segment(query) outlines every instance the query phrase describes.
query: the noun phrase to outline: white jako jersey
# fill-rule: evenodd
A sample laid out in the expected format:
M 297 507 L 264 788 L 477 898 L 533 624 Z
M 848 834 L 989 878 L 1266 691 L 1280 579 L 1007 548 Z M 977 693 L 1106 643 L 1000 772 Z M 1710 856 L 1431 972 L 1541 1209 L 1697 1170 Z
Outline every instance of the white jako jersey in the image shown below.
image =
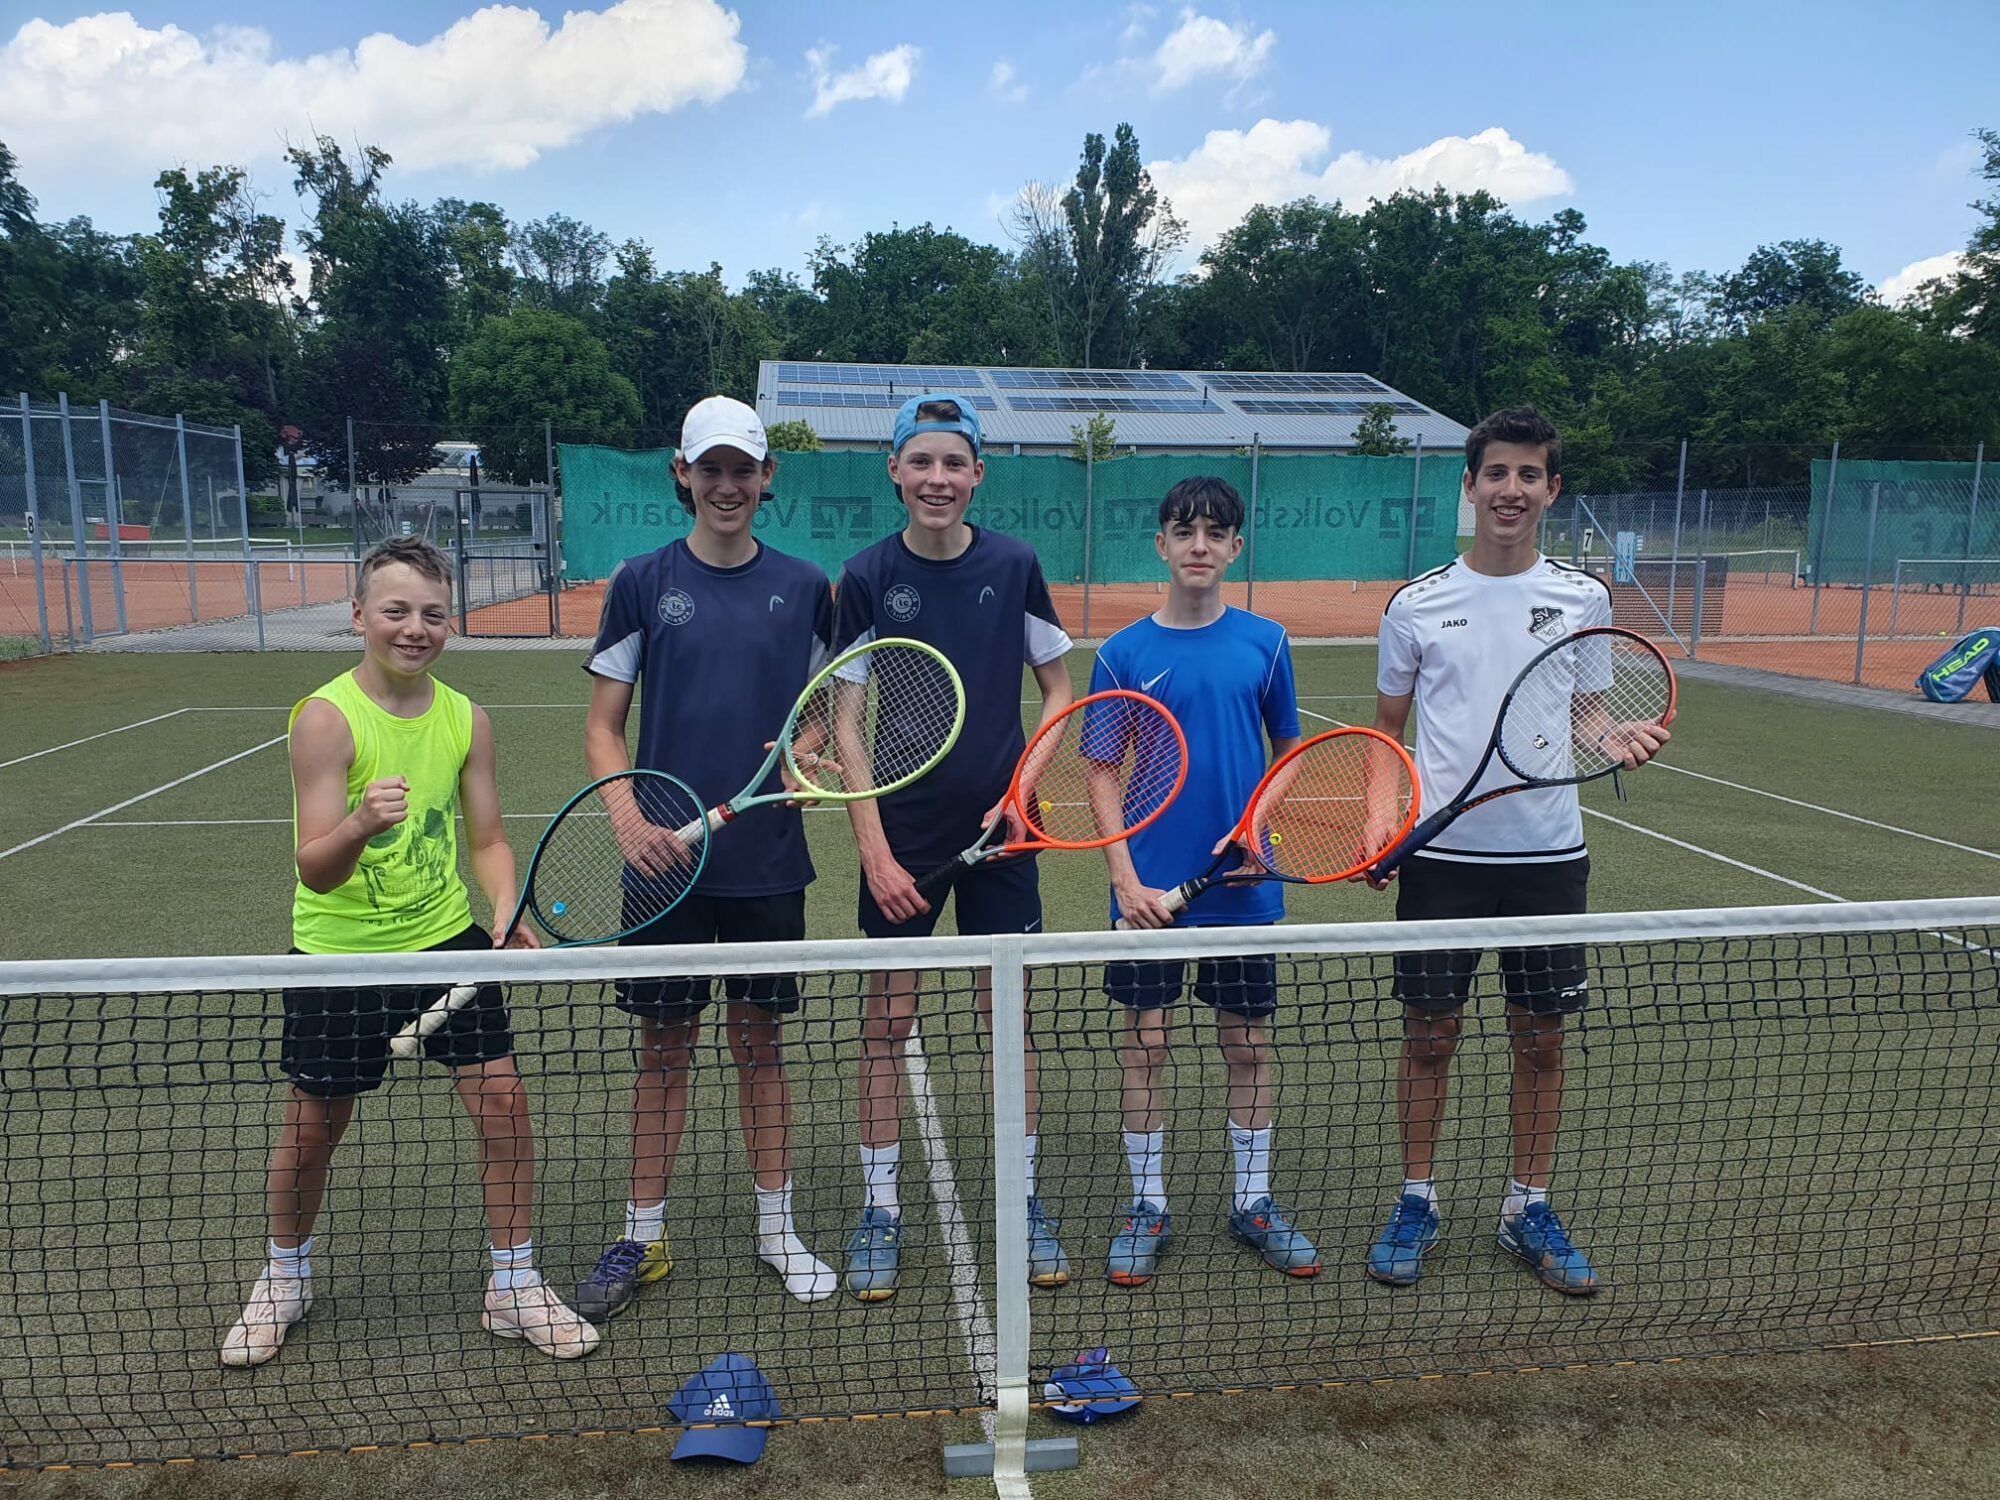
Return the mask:
M 1416 727 L 1415 758 L 1420 775 L 1422 812 L 1426 816 L 1454 800 L 1484 753 L 1505 693 L 1524 666 L 1545 647 L 1577 630 L 1611 624 L 1610 592 L 1599 578 L 1543 557 L 1523 573 L 1498 578 L 1475 573 L 1461 559 L 1413 580 L 1391 597 L 1379 629 L 1378 692 L 1395 697 L 1414 693 Z M 1559 787 L 1512 793 L 1465 814 L 1423 852 L 1429 857 L 1470 862 L 1552 861 L 1579 858 L 1585 851 L 1576 787 Z M 1516 781 L 1496 755 L 1481 777 L 1476 792 Z

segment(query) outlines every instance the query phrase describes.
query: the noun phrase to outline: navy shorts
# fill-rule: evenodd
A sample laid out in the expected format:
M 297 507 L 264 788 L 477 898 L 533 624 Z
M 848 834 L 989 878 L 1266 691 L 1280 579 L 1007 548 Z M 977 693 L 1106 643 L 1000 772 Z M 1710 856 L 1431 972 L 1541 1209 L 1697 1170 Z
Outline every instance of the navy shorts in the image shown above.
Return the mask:
M 619 940 L 619 946 L 728 944 L 803 940 L 806 933 L 804 889 L 767 896 L 727 896 L 692 893 L 649 924 Z M 618 980 L 615 1007 L 636 1016 L 662 1022 L 688 1019 L 712 1003 L 712 977 Z M 727 1000 L 752 1004 L 776 1014 L 792 1014 L 802 1005 L 796 975 L 787 973 L 723 976 L 723 990 Z
M 1196 999 L 1217 1010 L 1251 1020 L 1267 1020 L 1277 1010 L 1277 967 L 1275 954 L 1259 954 L 1233 958 L 1205 958 L 1196 961 L 1193 989 Z M 1136 1011 L 1155 1010 L 1176 1004 L 1185 988 L 1186 961 L 1107 961 L 1103 977 L 1105 992 L 1114 1002 Z
M 1585 911 L 1589 858 L 1501 864 L 1438 860 L 1417 855 L 1400 867 L 1396 912 L 1399 921 L 1580 914 Z M 1500 950 L 1500 970 L 1507 1003 L 1537 1016 L 1580 1013 L 1588 1003 L 1588 969 L 1583 945 L 1560 945 L 1550 947 Z M 1466 1004 L 1482 954 L 1478 949 L 1396 954 L 1395 997 L 1410 1009 L 1440 1013 L 1456 1010 Z
M 379 1088 L 389 1064 L 388 1040 L 447 991 L 439 986 L 368 986 L 290 989 L 284 992 L 281 1068 L 300 1093 L 323 1098 L 351 1097 Z M 509 1057 L 514 1045 L 503 995 L 497 985 L 483 985 L 472 1000 L 422 1042 L 427 1058 L 455 1070 Z M 492 936 L 476 923 L 427 951 L 491 951 Z
M 1036 859 L 1031 856 L 989 860 L 972 867 L 959 867 L 925 893 L 930 909 L 901 924 L 891 923 L 877 905 L 865 878 L 861 879 L 858 900 L 858 924 L 864 935 L 871 938 L 931 936 L 939 922 L 947 894 L 954 900 L 957 931 L 962 935 L 992 935 L 1040 931 L 1042 916 Z M 906 867 L 919 875 L 934 867 L 935 861 L 903 861 Z

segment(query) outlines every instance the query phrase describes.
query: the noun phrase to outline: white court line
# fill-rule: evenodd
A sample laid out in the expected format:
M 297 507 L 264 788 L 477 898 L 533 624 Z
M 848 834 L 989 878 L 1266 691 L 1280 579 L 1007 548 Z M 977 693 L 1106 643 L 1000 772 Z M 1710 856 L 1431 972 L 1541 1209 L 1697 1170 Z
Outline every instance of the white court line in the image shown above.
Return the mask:
M 286 735 L 279 735 L 183 776 L 69 823 L 59 828 L 0 852 L 0 861 L 36 847 L 65 833 L 94 823 L 102 818 L 184 784 L 284 741 Z
M 1584 807 L 1580 810 L 1587 816 L 1598 818 L 1621 828 L 1653 838 L 1687 851 L 1696 853 L 1746 872 L 1832 902 L 1847 903 L 1849 899 L 1766 869 L 1616 817 L 1593 808 Z
M 0 763 L 0 770 L 113 735 L 160 722 L 194 710 L 180 708 L 160 715 L 87 736 L 12 759 Z

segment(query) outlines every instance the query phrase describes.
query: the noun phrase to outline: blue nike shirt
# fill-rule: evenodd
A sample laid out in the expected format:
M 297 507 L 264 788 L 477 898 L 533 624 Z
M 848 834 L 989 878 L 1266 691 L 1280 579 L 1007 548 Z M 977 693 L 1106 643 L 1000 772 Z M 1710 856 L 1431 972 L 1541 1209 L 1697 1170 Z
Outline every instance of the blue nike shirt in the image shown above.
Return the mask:
M 1269 764 L 1268 743 L 1301 733 L 1288 637 L 1276 622 L 1230 607 L 1218 621 L 1195 629 L 1167 629 L 1149 616 L 1115 633 L 1099 648 L 1090 687 L 1092 693 L 1120 687 L 1145 693 L 1163 704 L 1180 722 L 1187 742 L 1188 770 L 1182 792 L 1157 820 L 1133 836 L 1128 844 L 1139 879 L 1148 886 L 1165 890 L 1201 873 L 1211 863 L 1213 845 L 1235 824 Z M 1240 887 L 1212 886 L 1178 916 L 1179 926 L 1257 925 L 1279 921 L 1284 915 L 1283 885 L 1268 881 Z M 1114 895 L 1110 910 L 1114 925 L 1121 915 Z
M 975 526 L 967 550 L 948 562 L 925 559 L 910 550 L 899 531 L 856 555 L 844 566 L 837 591 L 837 640 L 840 650 L 878 638 L 905 637 L 935 646 L 955 665 L 964 686 L 968 711 L 958 741 L 939 766 L 905 789 L 878 802 L 885 834 L 898 859 L 909 867 L 945 861 L 976 839 L 982 815 L 1004 794 L 1025 743 L 1021 705 L 1024 669 L 1060 659 L 1070 648 L 1033 549 L 1013 537 Z
M 683 540 L 619 564 L 610 581 L 597 639 L 584 668 L 594 675 L 638 685 L 639 739 L 635 766 L 677 775 L 710 807 L 736 795 L 758 767 L 808 678 L 827 660 L 835 622 L 829 581 L 820 567 L 762 545 L 750 563 L 724 570 L 700 562 Z M 774 896 L 804 889 L 814 877 L 799 810 L 771 804 L 752 809 L 714 839 L 696 891 L 715 896 Z M 775 769 L 763 790 L 776 790 L 781 782 Z

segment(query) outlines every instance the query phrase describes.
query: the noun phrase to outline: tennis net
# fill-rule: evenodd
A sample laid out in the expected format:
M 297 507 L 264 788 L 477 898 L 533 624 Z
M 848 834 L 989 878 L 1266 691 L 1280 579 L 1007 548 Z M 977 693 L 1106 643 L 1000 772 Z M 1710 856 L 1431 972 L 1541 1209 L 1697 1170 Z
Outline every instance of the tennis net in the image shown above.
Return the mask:
M 340 1143 L 314 1250 L 316 1306 L 268 1365 L 226 1370 L 216 1354 L 264 1260 L 266 1167 L 282 1119 L 281 994 L 286 988 L 398 984 L 423 999 L 462 979 L 497 981 L 508 1006 L 536 1138 L 536 1266 L 566 1296 L 621 1230 L 628 1195 L 635 1026 L 613 1003 L 616 981 L 655 976 L 795 975 L 802 1005 L 783 1025 L 796 1231 L 836 1270 L 863 1198 L 854 1119 L 863 996 L 883 945 L 854 943 L 313 959 L 255 957 L 0 964 L 0 1464 L 16 1468 L 673 1426 L 665 1404 L 682 1382 L 726 1350 L 754 1357 L 793 1419 L 1023 1408 L 1045 1371 L 1101 1344 L 1148 1396 L 1964 1336 L 2000 1329 L 1999 899 L 1460 922 L 930 939 L 894 947 L 919 976 L 914 1032 L 870 1042 L 902 1075 L 901 1264 L 893 1298 L 797 1302 L 755 1256 L 757 1220 L 722 1009 L 686 1059 L 687 1121 L 666 1203 L 673 1273 L 610 1323 L 589 1359 L 557 1363 L 480 1329 L 486 1234 L 474 1137 L 439 1069 L 396 1062 Z M 1566 1087 L 1552 1198 L 1602 1281 L 1595 1297 L 1558 1297 L 1494 1243 L 1508 1173 L 1509 1037 L 1489 956 L 1459 1041 L 1436 1176 L 1444 1228 L 1416 1286 L 1379 1286 L 1361 1267 L 1398 1194 L 1396 957 L 1473 946 L 1511 951 L 1528 974 L 1563 945 L 1581 945 L 1590 969 L 1590 1007 L 1567 1026 Z M 1210 960 L 1222 1000 L 1253 1001 L 1268 963 L 1279 1007 L 1266 1032 L 1273 1194 L 1318 1248 L 1319 1275 L 1282 1276 L 1230 1232 L 1233 1108 L 1214 1009 L 1184 1000 L 1162 1072 L 1165 1189 L 1173 1230 L 1145 1286 L 1111 1285 L 1106 1254 L 1134 1192 L 1120 1109 L 1122 1014 L 1105 996 L 1107 963 Z M 1039 1095 L 1034 1184 L 1069 1261 L 1068 1285 L 1031 1292 L 1023 1271 L 1022 997 Z M 977 1019 L 976 986 L 991 970 L 998 1041 Z

